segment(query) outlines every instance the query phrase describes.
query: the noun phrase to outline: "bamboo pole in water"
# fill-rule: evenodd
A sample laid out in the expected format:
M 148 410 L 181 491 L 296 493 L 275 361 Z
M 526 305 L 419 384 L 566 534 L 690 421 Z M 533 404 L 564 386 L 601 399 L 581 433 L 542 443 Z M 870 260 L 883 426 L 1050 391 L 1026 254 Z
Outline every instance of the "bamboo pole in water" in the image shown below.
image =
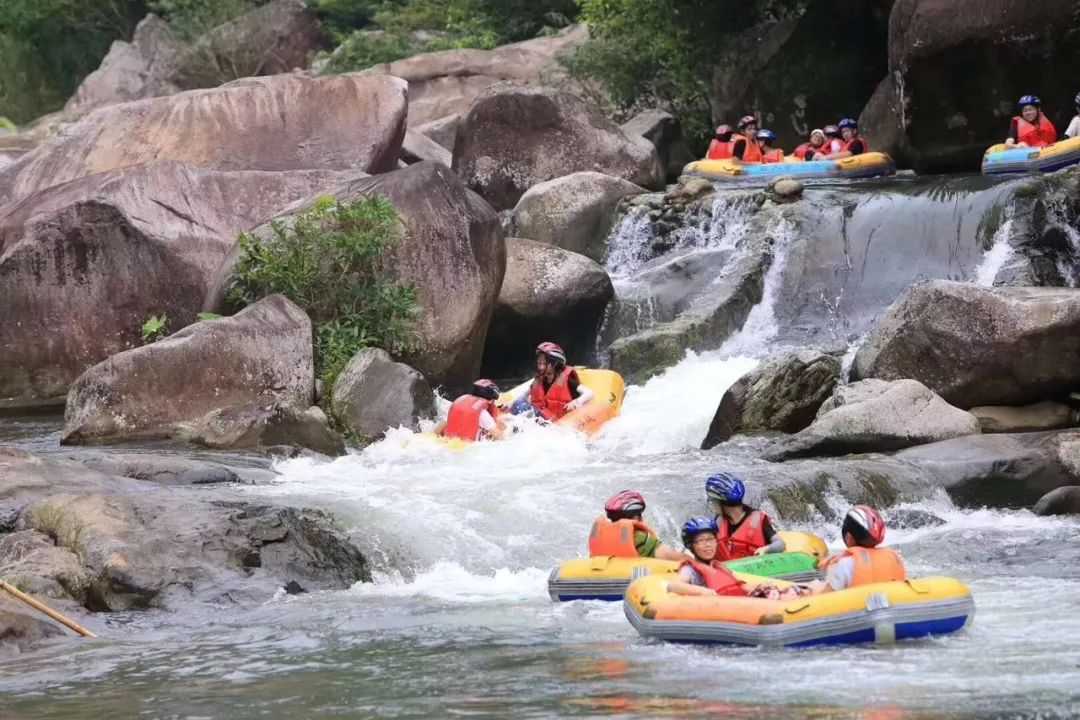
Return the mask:
M 71 620 L 57 611 L 53 610 L 39 601 L 19 590 L 5 581 L 0 580 L 0 588 L 30 606 L 69 628 L 83 637 L 97 637 L 94 633 Z

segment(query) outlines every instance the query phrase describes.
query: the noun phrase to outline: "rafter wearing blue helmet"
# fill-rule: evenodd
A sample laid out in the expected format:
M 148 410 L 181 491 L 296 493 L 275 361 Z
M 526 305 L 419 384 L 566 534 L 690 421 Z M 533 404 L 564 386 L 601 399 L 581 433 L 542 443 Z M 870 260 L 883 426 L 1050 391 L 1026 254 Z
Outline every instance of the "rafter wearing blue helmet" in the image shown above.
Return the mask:
M 744 502 L 746 488 L 742 480 L 733 474 L 724 471 L 708 477 L 705 484 L 707 498 L 717 515 L 718 535 L 718 557 L 724 561 L 762 554 L 783 552 L 786 548 L 783 539 L 779 536 L 767 514 L 762 511 L 747 506 Z
M 1035 95 L 1023 95 L 1017 103 L 1020 114 L 1011 120 L 1008 137 L 1005 141 L 1007 145 L 1019 147 L 1042 148 L 1057 142 L 1057 132 L 1053 125 L 1041 110 L 1041 99 Z

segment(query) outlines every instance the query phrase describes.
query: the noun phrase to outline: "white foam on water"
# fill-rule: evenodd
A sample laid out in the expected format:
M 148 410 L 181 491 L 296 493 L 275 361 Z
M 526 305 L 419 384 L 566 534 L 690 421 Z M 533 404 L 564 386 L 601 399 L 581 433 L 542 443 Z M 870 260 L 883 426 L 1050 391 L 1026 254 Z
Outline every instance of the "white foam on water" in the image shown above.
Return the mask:
M 992 287 L 1000 271 L 1013 256 L 1015 252 L 1010 242 L 1014 222 L 1012 218 L 1007 218 L 999 227 L 994 235 L 991 247 L 984 255 L 978 266 L 975 268 L 974 277 L 975 284 L 987 287 Z
M 361 597 L 405 598 L 414 597 L 425 597 L 458 603 L 524 600 L 541 600 L 547 598 L 547 571 L 535 568 L 513 571 L 506 568 L 498 569 L 491 573 L 474 573 L 453 562 L 442 561 L 435 564 L 431 569 L 417 575 L 412 580 L 406 580 L 400 573 L 382 574 L 376 577 L 374 583 L 356 583 L 349 592 Z

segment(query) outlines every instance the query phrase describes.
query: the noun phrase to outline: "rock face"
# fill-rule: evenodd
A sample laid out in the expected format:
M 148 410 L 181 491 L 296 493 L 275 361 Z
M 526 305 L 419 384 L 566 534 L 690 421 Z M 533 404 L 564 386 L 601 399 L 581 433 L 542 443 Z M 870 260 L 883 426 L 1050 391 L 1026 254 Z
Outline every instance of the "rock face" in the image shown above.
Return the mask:
M 621 125 L 621 129 L 630 137 L 641 136 L 650 141 L 656 148 L 666 176 L 669 180 L 678 178 L 686 164 L 697 159 L 687 145 L 677 118 L 666 111 L 654 108 L 642 112 Z
M 479 94 L 495 83 L 512 80 L 535 84 L 544 83 L 565 84 L 565 75 L 558 63 L 559 58 L 570 53 L 589 36 L 584 25 L 574 25 L 555 35 L 503 46 L 489 51 L 466 49 L 426 53 L 372 68 L 362 74 L 384 74 L 403 79 L 409 83 L 408 124 L 413 128 L 450 115 L 465 113 Z
M 410 129 L 431 139 L 447 150 L 452 153 L 457 134 L 457 130 L 463 114 L 452 114 L 414 127 Z
M 64 108 L 64 115 L 70 122 L 101 106 L 178 93 L 182 90 L 215 86 L 238 78 L 286 73 L 297 67 L 306 67 L 312 54 L 325 46 L 326 36 L 314 12 L 298 0 L 275 0 L 215 29 L 189 46 L 176 38 L 163 19 L 149 14 L 137 26 L 131 42 L 116 41 L 98 69 L 86 77 Z
M 1080 515 L 1080 487 L 1075 485 L 1058 488 L 1048 493 L 1039 500 L 1032 509 L 1036 515 Z
M 794 433 L 804 429 L 812 423 L 821 405 L 828 399 L 841 376 L 841 364 L 838 358 L 812 348 L 803 348 L 785 352 L 773 358 L 741 378 L 725 392 L 701 448 L 707 450 L 737 434 L 770 431 Z
M 0 658 L 12 652 L 16 653 L 27 650 L 49 638 L 63 635 L 63 631 L 56 625 L 50 623 L 32 614 L 32 611 L 19 609 L 9 602 L 1 602 L 0 607 Z
M 407 236 L 396 244 L 386 264 L 404 283 L 416 285 L 421 312 L 417 323 L 418 347 L 400 359 L 417 369 L 434 384 L 471 383 L 479 369 L 482 345 L 502 282 L 506 263 L 504 234 L 495 211 L 481 198 L 468 190 L 451 171 L 436 163 L 422 162 L 397 171 L 332 187 L 288 209 L 297 213 L 314 203 L 318 196 L 331 195 L 346 203 L 374 193 L 388 198 L 407 224 Z M 219 272 L 217 288 L 208 295 L 211 299 L 224 297 L 222 290 L 236 256 L 228 257 Z
M 516 235 L 559 247 L 601 262 L 606 252 L 608 235 L 612 227 L 616 207 L 622 198 L 643 193 L 644 189 L 628 181 L 591 171 L 582 171 L 541 183 L 528 189 L 514 207 L 511 222 Z
M 452 163 L 452 156 L 450 151 L 435 141 L 417 131 L 407 130 L 402 147 L 401 158 L 407 165 L 427 160 L 438 162 L 449 168 Z
M 859 116 L 858 120 L 860 133 L 873 141 L 873 150 L 887 153 L 897 161 L 906 165 L 907 160 L 904 147 L 904 130 L 902 126 L 901 99 L 893 77 L 891 73 L 881 81 Z
M 1007 432 L 1026 432 L 1064 428 L 1076 423 L 1076 412 L 1066 404 L 1054 402 L 1045 401 L 1025 406 L 980 406 L 971 408 L 970 412 L 977 418 L 984 433 Z
M 771 458 L 778 459 L 802 456 L 893 450 L 981 432 L 978 421 L 970 414 L 949 405 L 925 386 L 915 380 L 900 380 L 892 382 L 866 380 L 837 388 L 833 395 L 822 405 L 813 424 L 790 439 Z
M 167 315 L 170 327 L 177 329 L 193 323 L 218 268 L 235 243 L 237 233 L 265 221 L 285 205 L 352 174 L 327 171 L 263 172 L 227 172 L 198 169 L 176 163 L 157 163 L 84 177 L 47 190 L 0 210 L 0 402 L 0 406 L 19 407 L 55 403 L 84 369 L 138 343 L 141 325 L 152 315 Z
M 395 167 L 405 130 L 407 85 L 399 79 L 384 76 L 307 78 L 296 74 L 244 79 L 218 88 L 188 92 L 100 108 L 19 159 L 0 175 L 0 202 L 17 199 L 78 177 L 156 161 L 174 160 L 200 167 L 224 170 L 345 170 L 382 173 Z
M 560 343 L 573 363 L 585 363 L 595 347 L 596 334 L 605 309 L 615 290 L 605 269 L 586 257 L 545 244 L 519 238 L 507 239 L 507 257 L 506 274 L 486 341 L 483 367 L 488 374 L 510 373 L 532 367 L 531 348 L 546 340 Z
M 199 420 L 190 438 L 191 442 L 217 450 L 233 450 L 271 448 L 282 446 L 304 448 L 330 456 L 339 456 L 345 453 L 344 439 L 330 429 L 326 415 L 316 406 L 303 411 L 291 405 L 275 402 L 272 403 L 223 408 L 212 411 Z
M 485 90 L 470 107 L 459 128 L 454 150 L 453 167 L 469 186 L 500 210 L 513 207 L 528 189 L 542 182 L 577 172 L 592 170 L 623 179 L 641 186 L 654 188 L 662 185 L 664 175 L 656 149 L 643 137 L 630 137 L 594 106 L 568 93 L 516 83 L 501 83 Z
M 853 378 L 916 379 L 957 407 L 999 404 L 1017 405 L 1063 396 L 1080 386 L 1080 291 L 1073 289 L 1043 288 L 985 288 L 970 284 L 934 280 L 911 287 L 888 309 L 857 353 L 852 372 Z
M 1016 114 L 1015 102 L 1023 94 L 1036 91 L 1045 99 L 1053 121 L 1061 128 L 1073 111 L 1065 100 L 1076 93 L 1069 80 L 1056 74 L 1056 69 L 1075 58 L 1080 47 L 1071 27 L 1077 10 L 1073 0 L 1048 0 L 1032 7 L 1020 0 L 897 0 L 892 10 L 889 26 L 889 66 L 903 94 L 898 103 L 905 132 L 904 147 L 919 172 L 946 172 L 977 167 L 985 148 L 1004 139 L 1010 118 Z M 1041 78 L 1037 89 L 1031 87 L 1032 78 Z
M 89 580 L 88 574 L 77 557 L 69 550 L 56 546 L 48 536 L 35 530 L 25 530 L 8 534 L 0 543 L 0 578 L 37 598 L 59 598 L 73 597 L 84 592 Z
M 68 583 L 53 561 L 40 566 L 24 565 L 26 581 L 32 584 L 53 578 L 65 593 L 90 610 L 125 610 L 166 605 L 173 592 L 186 602 L 192 597 L 211 602 L 263 602 L 286 580 L 298 580 L 308 587 L 342 588 L 370 577 L 365 559 L 324 514 L 308 510 L 251 504 L 248 497 L 228 489 L 170 487 L 97 473 L 72 460 L 35 456 L 19 451 L 0 449 L 0 523 L 0 530 L 13 532 L 37 554 L 55 543 L 53 550 L 76 558 L 84 579 L 78 584 Z
M 275 295 L 256 303 L 233 317 L 192 325 L 167 338 L 147 346 L 122 352 L 89 369 L 74 383 L 68 395 L 62 442 L 78 444 L 113 439 L 140 437 L 166 437 L 181 434 L 181 428 L 220 408 L 272 401 L 305 408 L 311 405 L 314 393 L 311 324 L 305 313 L 284 297 Z
M 421 374 L 407 365 L 393 361 L 389 354 L 378 348 L 363 349 L 348 363 L 335 382 L 331 395 L 334 414 L 364 441 L 380 437 L 389 429 L 401 426 L 415 429 L 419 419 L 435 415 L 433 390 Z

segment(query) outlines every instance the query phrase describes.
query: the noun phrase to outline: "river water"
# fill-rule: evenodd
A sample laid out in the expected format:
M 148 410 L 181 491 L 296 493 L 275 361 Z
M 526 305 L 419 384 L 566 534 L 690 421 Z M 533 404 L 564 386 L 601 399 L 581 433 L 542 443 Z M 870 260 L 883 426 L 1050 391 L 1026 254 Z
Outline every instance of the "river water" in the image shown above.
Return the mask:
M 756 456 L 753 442 L 732 442 L 706 453 L 697 449 L 723 391 L 768 351 L 776 330 L 780 283 L 792 266 L 783 260 L 766 277 L 765 301 L 753 310 L 744 331 L 713 353 L 691 354 L 677 366 L 629 392 L 623 414 L 590 442 L 560 430 L 532 428 L 503 443 L 484 443 L 459 454 L 431 446 L 409 431 L 398 430 L 363 452 L 332 461 L 301 459 L 281 462 L 275 483 L 244 488 L 254 498 L 331 510 L 372 561 L 377 581 L 336 592 L 268 596 L 259 607 L 180 605 L 167 610 L 93 617 L 100 640 L 58 643 L 0 665 L 0 719 L 77 720 L 123 717 L 176 718 L 436 717 L 1011 718 L 1080 718 L 1080 519 L 1038 518 L 1027 512 L 955 508 L 944 494 L 912 507 L 935 514 L 944 524 L 889 531 L 888 543 L 902 552 L 913 575 L 949 575 L 969 583 L 977 604 L 974 622 L 963 634 L 910 644 L 797 650 L 683 646 L 644 641 L 627 623 L 620 603 L 552 603 L 546 593 L 547 574 L 559 561 L 584 554 L 587 529 L 609 494 L 631 486 L 648 497 L 647 520 L 671 542 L 685 516 L 704 513 L 703 478 L 710 472 Z M 42 452 L 55 446 L 55 426 L 48 421 L 6 423 L 5 439 Z M 838 548 L 835 521 L 819 519 L 806 524 Z M 971 280 L 993 276 L 982 269 L 1002 261 L 992 245 L 982 264 L 970 264 Z

